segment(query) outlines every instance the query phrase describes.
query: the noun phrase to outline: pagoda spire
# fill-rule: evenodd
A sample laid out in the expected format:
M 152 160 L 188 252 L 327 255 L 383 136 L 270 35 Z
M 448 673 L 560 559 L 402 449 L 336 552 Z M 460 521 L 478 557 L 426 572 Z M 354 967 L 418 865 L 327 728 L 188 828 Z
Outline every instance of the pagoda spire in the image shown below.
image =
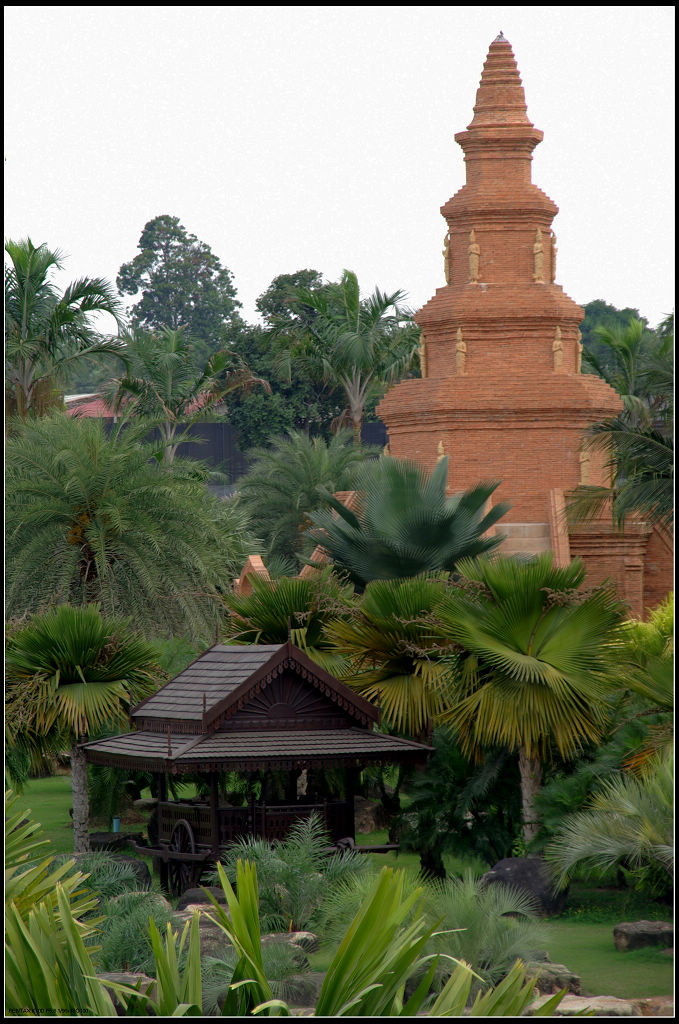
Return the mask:
M 474 108 L 474 117 L 467 129 L 501 126 L 533 126 L 528 118 L 524 91 L 517 64 L 510 44 L 501 33 L 491 44 L 484 65 Z

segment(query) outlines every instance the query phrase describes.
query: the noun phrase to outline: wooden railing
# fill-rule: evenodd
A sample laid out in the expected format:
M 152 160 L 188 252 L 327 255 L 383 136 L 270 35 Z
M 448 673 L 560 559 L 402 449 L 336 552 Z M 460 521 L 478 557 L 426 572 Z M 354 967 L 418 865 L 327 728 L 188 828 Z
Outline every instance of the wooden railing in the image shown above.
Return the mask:
M 295 822 L 308 817 L 315 812 L 324 823 L 333 841 L 354 835 L 353 807 L 351 802 L 326 800 L 316 803 L 275 804 L 255 803 L 240 808 L 219 806 L 218 814 L 218 833 L 220 846 L 248 834 L 271 840 L 283 840 Z M 191 825 L 197 845 L 212 845 L 212 827 L 210 809 L 207 803 L 189 803 L 166 801 L 159 806 L 160 829 L 159 838 L 161 843 L 169 843 L 176 823 L 183 818 Z

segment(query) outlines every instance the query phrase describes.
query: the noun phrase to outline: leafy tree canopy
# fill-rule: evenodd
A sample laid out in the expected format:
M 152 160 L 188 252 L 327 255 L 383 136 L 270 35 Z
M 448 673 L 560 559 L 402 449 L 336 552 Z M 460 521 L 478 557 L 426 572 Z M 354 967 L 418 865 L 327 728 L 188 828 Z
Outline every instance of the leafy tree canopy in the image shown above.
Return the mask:
M 221 592 L 227 589 L 253 547 L 243 511 L 234 503 L 211 498 L 204 483 L 206 472 L 200 464 L 178 459 L 170 466 L 157 460 L 158 446 L 143 440 L 147 426 L 128 427 L 108 436 L 102 422 L 54 414 L 36 422 L 29 421 L 14 429 L 6 444 L 6 543 L 7 559 L 6 596 L 9 614 L 17 617 L 55 603 L 100 603 L 105 615 L 126 614 L 150 635 L 181 634 L 201 642 L 211 637 L 221 612 Z
M 11 262 L 5 268 L 5 332 L 6 386 L 11 405 L 20 414 L 39 412 L 54 402 L 50 392 L 73 364 L 89 355 L 120 352 L 117 342 L 100 334 L 97 329 L 96 317 L 107 312 L 120 326 L 121 308 L 113 286 L 101 278 L 82 278 L 70 283 L 62 294 L 58 291 L 52 281 L 53 272 L 62 269 L 64 254 L 43 244 L 35 247 L 29 238 L 16 242 L 9 240 L 4 246 Z
M 177 218 L 166 214 L 154 218 L 145 225 L 138 244 L 139 253 L 130 261 L 121 266 L 116 281 L 122 295 L 135 295 L 141 291 L 141 296 L 131 309 L 132 324 L 152 330 L 166 328 L 176 329 L 186 327 L 205 357 L 224 346 L 225 341 L 241 329 L 242 321 L 238 311 L 240 307 L 231 273 L 212 252 L 209 246 L 187 231 Z

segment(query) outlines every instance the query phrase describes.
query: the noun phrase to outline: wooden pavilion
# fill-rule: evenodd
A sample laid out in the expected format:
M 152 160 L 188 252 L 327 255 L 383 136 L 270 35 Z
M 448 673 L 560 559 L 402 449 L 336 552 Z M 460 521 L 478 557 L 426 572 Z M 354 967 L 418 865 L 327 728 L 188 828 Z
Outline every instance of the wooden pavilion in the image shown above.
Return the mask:
M 250 834 L 269 839 L 284 839 L 294 822 L 315 812 L 320 816 L 333 840 L 354 839 L 354 797 L 357 771 L 370 764 L 423 763 L 432 748 L 373 730 L 379 710 L 313 662 L 304 652 L 289 642 L 278 645 L 244 646 L 214 645 L 159 691 L 136 706 L 129 717 L 134 731 L 82 745 L 87 762 L 150 771 L 158 775 L 157 842 L 142 851 L 159 857 L 162 884 L 175 894 L 198 882 L 203 867 L 218 860 L 220 848 L 237 837 Z M 230 806 L 220 799 L 217 776 L 224 771 L 248 773 L 265 770 L 287 772 L 285 801 L 250 801 L 249 806 Z M 332 800 L 325 797 L 297 795 L 297 779 L 302 771 L 317 768 L 344 768 L 344 798 Z M 209 798 L 181 802 L 168 800 L 168 775 L 203 773 L 209 784 Z

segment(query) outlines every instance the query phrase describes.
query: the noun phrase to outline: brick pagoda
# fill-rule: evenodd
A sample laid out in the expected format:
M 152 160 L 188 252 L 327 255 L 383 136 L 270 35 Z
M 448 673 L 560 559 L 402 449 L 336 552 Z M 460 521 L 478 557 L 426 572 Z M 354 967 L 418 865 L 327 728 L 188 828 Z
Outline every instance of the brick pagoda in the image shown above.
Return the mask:
M 560 565 L 579 554 L 585 561 L 592 584 L 611 575 L 636 616 L 658 602 L 672 586 L 671 563 L 667 538 L 637 521 L 620 533 L 604 518 L 569 532 L 563 516 L 566 495 L 579 484 L 606 484 L 602 456 L 583 448 L 583 431 L 593 422 L 617 414 L 623 406 L 618 396 L 601 378 L 581 372 L 580 324 L 585 312 L 556 284 L 557 246 L 552 224 L 558 208 L 531 180 L 532 152 L 544 136 L 528 118 L 523 88 L 510 43 L 500 34 L 490 46 L 469 127 L 454 137 L 465 153 L 466 183 L 441 209 L 447 225 L 443 256 L 446 282 L 415 316 L 422 331 L 421 356 L 422 378 L 403 381 L 388 391 L 377 411 L 388 427 L 391 455 L 413 459 L 431 469 L 444 454 L 449 458 L 449 492 L 457 492 L 489 479 L 501 480 L 492 500 L 509 502 L 512 507 L 497 529 L 507 535 L 500 550 L 506 554 L 552 549 Z

